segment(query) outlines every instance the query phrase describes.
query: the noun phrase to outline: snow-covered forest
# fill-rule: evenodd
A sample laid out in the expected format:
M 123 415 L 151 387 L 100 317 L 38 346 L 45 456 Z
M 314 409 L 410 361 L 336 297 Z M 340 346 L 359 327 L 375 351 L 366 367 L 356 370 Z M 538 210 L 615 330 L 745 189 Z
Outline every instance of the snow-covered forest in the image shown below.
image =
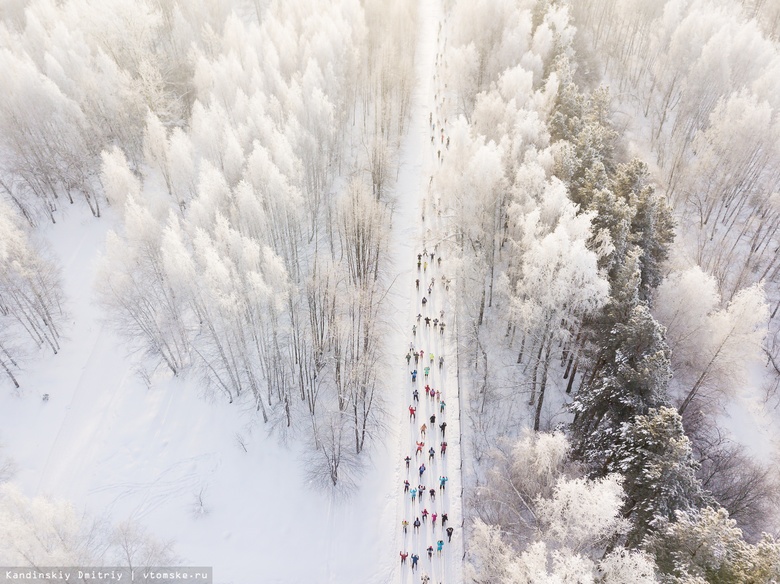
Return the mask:
M 212 566 L 215 582 L 589 583 L 765 583 L 780 581 L 780 65 L 780 4 L 767 0 L 8 0 L 0 4 L 0 530 L 0 566 Z

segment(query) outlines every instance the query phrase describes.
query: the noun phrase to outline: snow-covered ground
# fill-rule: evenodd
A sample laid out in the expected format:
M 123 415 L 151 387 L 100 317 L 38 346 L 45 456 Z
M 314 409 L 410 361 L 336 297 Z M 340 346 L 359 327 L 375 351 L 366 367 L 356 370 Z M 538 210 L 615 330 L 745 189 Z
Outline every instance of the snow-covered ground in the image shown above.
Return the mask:
M 26 375 L 20 396 L 5 390 L 0 396 L 0 439 L 20 470 L 15 479 L 28 496 L 47 494 L 66 499 L 96 515 L 107 514 L 116 521 L 133 516 L 160 538 L 173 539 L 183 564 L 213 566 L 215 582 L 387 582 L 393 545 L 395 446 L 377 445 L 361 488 L 340 501 L 307 486 L 296 444 L 281 445 L 252 414 L 224 401 L 204 398 L 195 379 L 154 378 L 149 388 L 142 382 L 122 344 L 94 307 L 92 288 L 95 261 L 110 221 L 85 219 L 74 215 L 47 230 L 47 235 L 63 265 L 70 326 L 61 354 L 47 359 Z M 51 394 L 48 403 L 40 399 L 43 393 Z
M 438 489 L 438 476 L 448 476 L 447 488 L 433 505 L 427 495 L 421 509 L 448 513 L 455 533 L 450 544 L 441 527 L 431 530 L 430 519 L 419 535 L 401 534 L 401 518 L 413 520 L 410 501 L 403 499 L 404 457 L 419 434 L 419 425 L 440 406 L 429 400 L 418 410 L 418 423 L 409 425 L 408 410 L 412 392 L 404 357 L 421 297 L 414 290 L 416 255 L 438 227 L 430 214 L 423 223 L 421 213 L 436 158 L 428 118 L 435 105 L 433 75 L 441 10 L 438 0 L 421 1 L 411 127 L 402 144 L 393 221 L 393 267 L 398 272 L 388 296 L 394 325 L 389 345 L 398 352 L 397 374 L 387 381 L 387 440 L 374 446 L 368 470 L 359 488 L 338 500 L 307 486 L 296 442 L 283 443 L 271 436 L 252 410 L 203 395 L 197 379 L 154 375 L 147 386 L 135 368 L 135 359 L 103 319 L 104 311 L 95 305 L 93 289 L 96 262 L 112 217 L 95 220 L 76 212 L 43 230 L 63 268 L 69 325 L 60 355 L 45 358 L 24 376 L 22 392 L 0 392 L 0 442 L 19 468 L 15 480 L 28 496 L 47 494 L 72 501 L 76 507 L 118 521 L 132 516 L 159 538 L 174 540 L 182 564 L 213 566 L 215 583 L 361 582 L 415 581 L 408 567 L 399 573 L 399 549 L 420 554 L 420 570 L 431 574 L 434 582 L 461 582 L 462 553 L 457 398 L 450 302 L 438 281 L 427 311 L 431 316 L 445 309 L 448 332 L 443 337 L 431 328 L 419 332 L 415 343 L 447 359 L 443 369 L 432 367 L 432 385 L 445 394 L 448 450 L 445 458 L 440 457 L 440 413 L 425 442 L 437 446 L 437 455 L 421 481 Z M 440 539 L 446 540 L 442 556 L 430 564 L 423 550 Z M 427 278 L 440 276 L 438 265 L 427 270 Z

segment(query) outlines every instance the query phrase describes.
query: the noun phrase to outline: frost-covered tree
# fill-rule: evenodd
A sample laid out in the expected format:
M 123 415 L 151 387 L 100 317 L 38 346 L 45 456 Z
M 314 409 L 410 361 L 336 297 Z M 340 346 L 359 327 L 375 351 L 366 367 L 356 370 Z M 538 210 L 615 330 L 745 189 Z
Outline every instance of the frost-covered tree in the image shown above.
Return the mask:
M 572 405 L 575 416 L 572 426 L 575 439 L 575 450 L 578 456 L 597 472 L 607 472 L 608 462 L 622 440 L 621 431 L 623 424 L 630 423 L 637 416 L 646 414 L 653 408 L 668 405 L 667 386 L 671 376 L 670 353 L 663 336 L 663 328 L 652 316 L 644 303 L 631 302 L 627 311 L 626 320 L 616 322 L 599 341 L 601 345 L 594 367 Z M 635 283 L 638 279 L 638 269 L 635 273 Z M 613 298 L 612 305 L 618 304 Z
M 611 472 L 619 472 L 624 478 L 626 500 L 622 510 L 623 516 L 631 520 L 632 524 L 626 543 L 629 548 L 637 547 L 647 535 L 656 529 L 655 524 L 662 518 L 672 520 L 677 511 L 692 512 L 699 508 L 707 499 L 696 476 L 697 465 L 694 459 L 690 441 L 684 433 L 681 416 L 672 408 L 662 407 L 637 417 L 621 428 L 620 443 L 614 451 L 607 454 L 606 469 Z
M 780 543 L 767 533 L 754 546 L 744 541 L 741 531 L 723 508 L 706 507 L 700 511 L 688 512 L 678 511 L 672 520 L 665 519 L 658 522 L 656 532 L 650 539 L 648 548 L 655 556 L 659 569 L 670 577 L 669 581 L 677 582 L 699 581 L 713 583 L 772 582 L 780 578 Z
M 96 282 L 98 295 L 102 303 L 110 309 L 109 315 L 118 331 L 145 355 L 163 361 L 174 375 L 178 374 L 189 361 L 189 342 L 183 313 L 186 307 L 179 302 L 176 291 L 171 286 L 165 275 L 160 245 L 162 230 L 159 220 L 132 198 L 128 198 L 125 207 L 125 221 L 124 240 L 113 232 L 109 232 L 106 242 L 106 250 L 99 264 Z
M 17 389 L 20 385 L 17 376 L 23 370 L 26 357 L 35 350 L 46 347 L 56 354 L 59 350 L 63 315 L 63 298 L 58 267 L 43 254 L 42 250 L 23 228 L 16 213 L 0 199 L 0 366 L 3 378 L 7 378 Z
M 679 388 L 680 412 L 684 413 L 693 401 L 698 399 L 702 405 L 719 403 L 721 395 L 727 395 L 746 382 L 750 364 L 760 362 L 763 343 L 767 330 L 768 310 L 762 286 L 756 285 L 739 292 L 725 308 L 720 309 L 720 298 L 714 278 L 705 274 L 698 266 L 683 272 L 673 274 L 659 287 L 656 314 L 669 328 L 668 340 L 673 351 L 673 364 L 678 377 L 674 387 Z
M 77 511 L 70 502 L 44 497 L 28 498 L 13 484 L 0 485 L 0 556 L 7 562 L 16 566 L 34 568 L 53 565 L 72 566 L 116 565 L 128 568 L 159 565 L 174 565 L 178 560 L 172 551 L 172 542 L 161 542 L 136 523 L 127 521 L 113 526 L 103 519 L 92 517 L 86 513 Z
M 553 230 L 544 235 L 538 211 L 530 213 L 524 222 L 524 236 L 528 242 L 518 266 L 519 276 L 511 298 L 514 317 L 529 340 L 536 358 L 533 368 L 531 403 L 535 402 L 534 430 L 539 429 L 553 345 L 568 344 L 578 332 L 582 318 L 599 309 L 607 301 L 608 283 L 598 269 L 598 255 L 586 247 L 591 235 L 590 228 L 593 214 L 576 214 L 576 207 L 567 201 L 560 211 L 560 216 Z M 539 382 L 539 394 L 536 400 L 537 378 Z
M 474 523 L 467 551 L 466 577 L 470 582 L 524 584 L 536 582 L 656 582 L 654 563 L 644 552 L 618 547 L 604 554 L 606 547 L 625 532 L 628 522 L 620 516 L 624 498 L 619 474 L 595 480 L 566 476 L 577 472 L 567 459 L 568 445 L 564 434 L 528 433 L 507 451 L 495 454 L 487 485 L 478 491 L 477 510 L 499 512 L 492 516 L 481 513 Z

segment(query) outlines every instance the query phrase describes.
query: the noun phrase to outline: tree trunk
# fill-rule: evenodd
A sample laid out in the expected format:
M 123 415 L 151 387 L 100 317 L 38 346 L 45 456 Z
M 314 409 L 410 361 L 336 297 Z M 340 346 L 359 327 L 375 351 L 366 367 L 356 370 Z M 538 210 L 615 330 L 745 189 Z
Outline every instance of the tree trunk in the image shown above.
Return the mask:
M 539 395 L 535 413 L 534 424 L 534 431 L 538 431 L 540 426 L 540 418 L 546 387 L 549 367 L 551 356 L 551 351 L 552 337 L 551 335 L 546 347 Z

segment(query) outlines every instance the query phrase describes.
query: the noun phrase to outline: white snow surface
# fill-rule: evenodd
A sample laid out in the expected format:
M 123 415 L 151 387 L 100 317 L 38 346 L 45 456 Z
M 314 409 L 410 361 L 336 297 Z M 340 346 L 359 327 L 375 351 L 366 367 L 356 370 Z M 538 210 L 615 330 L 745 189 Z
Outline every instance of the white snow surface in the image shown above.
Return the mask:
M 79 509 L 118 521 L 132 516 L 159 538 L 174 540 L 182 565 L 213 566 L 215 583 L 356 583 L 415 582 L 427 572 L 435 583 L 451 584 L 461 582 L 463 553 L 457 382 L 454 366 L 453 322 L 447 318 L 447 336 L 429 329 L 418 333 L 414 342 L 447 360 L 442 372 L 433 366 L 432 385 L 445 393 L 448 449 L 446 458 L 439 457 L 439 421 L 429 431 L 425 446 L 436 445 L 437 455 L 421 481 L 437 488 L 437 501 L 414 510 L 402 490 L 407 473 L 403 461 L 419 434 L 420 419 L 439 407 L 429 399 L 418 411 L 418 423 L 409 425 L 408 410 L 412 391 L 405 359 L 420 300 L 414 289 L 416 254 L 437 235 L 437 221 L 421 219 L 422 205 L 436 161 L 427 116 L 435 108 L 433 79 L 440 8 L 438 0 L 420 2 L 419 36 L 410 128 L 401 145 L 393 218 L 392 268 L 398 272 L 388 296 L 393 326 L 388 345 L 397 354 L 398 370 L 387 382 L 387 434 L 384 443 L 374 443 L 367 473 L 356 490 L 338 500 L 307 485 L 295 437 L 284 444 L 256 419 L 252 409 L 205 396 L 194 378 L 156 375 L 148 387 L 136 372 L 137 359 L 111 329 L 93 291 L 96 262 L 108 230 L 117 227 L 109 215 L 97 221 L 76 210 L 43 231 L 62 267 L 69 323 L 59 356 L 45 357 L 24 374 L 21 392 L 0 391 L 0 443 L 19 468 L 15 481 L 27 496 L 49 495 L 69 500 Z M 456 530 L 450 544 L 440 525 L 432 531 L 429 519 L 418 535 L 401 533 L 401 519 L 423 509 L 449 512 L 449 522 Z M 438 281 L 427 313 L 454 312 Z M 418 573 L 399 567 L 399 553 L 403 549 L 421 556 Z M 444 552 L 429 562 L 424 550 L 443 538 Z M 438 491 L 438 476 L 449 476 L 446 491 Z M 441 276 L 439 269 L 428 267 L 427 278 Z

